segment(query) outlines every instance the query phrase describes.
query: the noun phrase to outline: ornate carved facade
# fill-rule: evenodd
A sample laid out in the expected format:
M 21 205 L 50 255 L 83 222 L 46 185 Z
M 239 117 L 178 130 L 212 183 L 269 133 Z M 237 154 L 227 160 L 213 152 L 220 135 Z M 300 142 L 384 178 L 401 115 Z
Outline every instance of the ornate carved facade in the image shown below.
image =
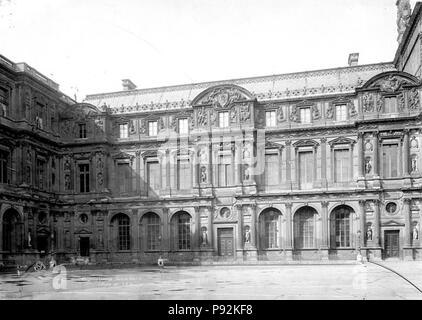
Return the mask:
M 59 261 L 68 261 L 79 256 L 89 257 L 91 262 L 126 262 L 151 263 L 161 256 L 173 261 L 208 261 L 217 259 L 254 260 L 355 259 L 358 251 L 375 258 L 399 257 L 409 259 L 421 259 L 420 231 L 422 208 L 422 118 L 420 69 L 402 65 L 400 52 L 393 63 L 374 64 L 283 75 L 152 89 L 140 89 L 88 96 L 84 103 L 76 103 L 61 93 L 55 83 L 25 65 L 18 65 L 0 56 L 0 234 L 0 259 L 24 263 L 53 252 Z M 413 26 L 409 26 L 399 52 L 412 36 Z M 417 4 L 414 15 L 421 11 Z

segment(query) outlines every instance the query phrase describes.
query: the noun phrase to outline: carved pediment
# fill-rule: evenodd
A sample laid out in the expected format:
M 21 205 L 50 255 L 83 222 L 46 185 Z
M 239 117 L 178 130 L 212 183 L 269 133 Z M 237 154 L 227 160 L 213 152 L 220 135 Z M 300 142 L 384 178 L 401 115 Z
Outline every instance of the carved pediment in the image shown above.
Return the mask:
M 143 152 L 142 151 L 141 156 L 144 158 L 153 157 L 157 157 L 158 155 L 158 154 L 157 150 L 148 150 Z
M 270 141 L 266 141 L 265 144 L 265 149 L 279 149 L 284 147 L 280 144 Z
M 213 87 L 206 90 L 200 94 L 193 100 L 192 105 L 196 106 L 199 105 L 210 105 L 216 108 L 229 108 L 233 103 L 241 101 L 251 100 L 254 98 L 252 94 L 245 89 L 235 85 L 223 85 L 219 86 Z
M 342 144 L 347 144 L 352 145 L 356 143 L 356 141 L 352 139 L 344 137 L 339 137 L 335 139 L 330 141 L 329 143 L 331 147 L 332 146 Z
M 389 72 L 386 72 L 375 76 L 366 82 L 362 89 L 376 89 L 388 93 L 393 93 L 398 91 L 404 87 L 402 86 L 415 86 L 419 85 L 419 80 L 412 75 L 404 72 L 393 71 Z
M 392 220 L 386 222 L 381 224 L 381 226 L 386 227 L 404 227 L 405 225 L 404 223 L 400 223 L 396 221 Z
M 91 234 L 93 233 L 89 230 L 84 228 L 83 229 L 79 229 L 75 230 L 75 232 L 73 233 L 78 234 Z
M 128 159 L 132 160 L 134 157 L 135 156 L 124 152 L 119 152 L 112 155 L 113 160 L 114 159 Z
M 315 142 L 317 141 L 309 140 L 299 140 L 292 145 L 297 148 L 300 147 L 315 147 L 319 146 L 319 143 Z

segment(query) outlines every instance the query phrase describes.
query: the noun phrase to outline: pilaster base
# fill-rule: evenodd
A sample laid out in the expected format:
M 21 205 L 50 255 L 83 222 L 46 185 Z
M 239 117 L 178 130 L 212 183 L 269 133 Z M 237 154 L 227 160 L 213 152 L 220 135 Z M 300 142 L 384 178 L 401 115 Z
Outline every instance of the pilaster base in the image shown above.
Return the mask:
M 252 247 L 247 247 L 249 248 L 245 248 L 245 250 L 243 252 L 244 260 L 253 261 L 257 261 L 258 259 L 258 253 L 257 249 Z
M 403 185 L 405 188 L 409 188 L 412 187 L 412 182 L 410 177 L 408 176 L 404 178 Z
M 321 248 L 320 251 L 321 260 L 326 261 L 330 260 L 329 259 L 329 249 L 327 248 Z
M 374 189 L 380 189 L 381 187 L 380 177 L 376 177 L 373 181 L 372 185 Z
M 366 250 L 366 256 L 368 261 L 372 261 L 370 260 L 377 261 L 381 261 L 382 259 L 382 248 L 380 247 L 367 247 Z
M 357 188 L 360 189 L 365 189 L 366 187 L 365 178 L 363 177 L 358 177 L 357 182 Z
M 413 253 L 413 248 L 411 247 L 404 247 L 403 250 L 403 259 L 406 261 L 412 261 L 414 260 Z
M 212 193 L 212 186 L 208 185 L 204 185 L 199 188 L 198 193 L 201 196 L 210 196 L 214 195 Z
M 285 251 L 285 257 L 286 261 L 293 261 L 293 249 L 291 248 L 287 249 Z

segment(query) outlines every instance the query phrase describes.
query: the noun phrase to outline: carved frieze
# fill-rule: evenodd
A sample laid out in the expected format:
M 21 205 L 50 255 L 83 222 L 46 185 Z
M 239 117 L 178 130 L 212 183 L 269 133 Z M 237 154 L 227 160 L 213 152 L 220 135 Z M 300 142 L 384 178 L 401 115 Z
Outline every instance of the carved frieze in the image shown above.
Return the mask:
M 408 94 L 408 106 L 409 110 L 416 110 L 420 108 L 420 103 L 419 90 L 415 88 L 411 90 L 410 90 Z

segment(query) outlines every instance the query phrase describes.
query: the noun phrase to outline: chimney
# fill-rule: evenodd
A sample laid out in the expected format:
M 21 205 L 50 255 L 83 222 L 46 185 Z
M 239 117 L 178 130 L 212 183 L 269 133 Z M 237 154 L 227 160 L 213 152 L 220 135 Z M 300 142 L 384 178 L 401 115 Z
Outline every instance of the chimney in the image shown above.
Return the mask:
M 137 86 L 129 79 L 123 79 L 122 82 L 123 90 L 126 91 L 133 90 L 137 88 Z
M 353 53 L 349 54 L 349 56 L 348 63 L 350 67 L 355 66 L 359 65 L 358 64 L 359 57 L 359 53 Z

